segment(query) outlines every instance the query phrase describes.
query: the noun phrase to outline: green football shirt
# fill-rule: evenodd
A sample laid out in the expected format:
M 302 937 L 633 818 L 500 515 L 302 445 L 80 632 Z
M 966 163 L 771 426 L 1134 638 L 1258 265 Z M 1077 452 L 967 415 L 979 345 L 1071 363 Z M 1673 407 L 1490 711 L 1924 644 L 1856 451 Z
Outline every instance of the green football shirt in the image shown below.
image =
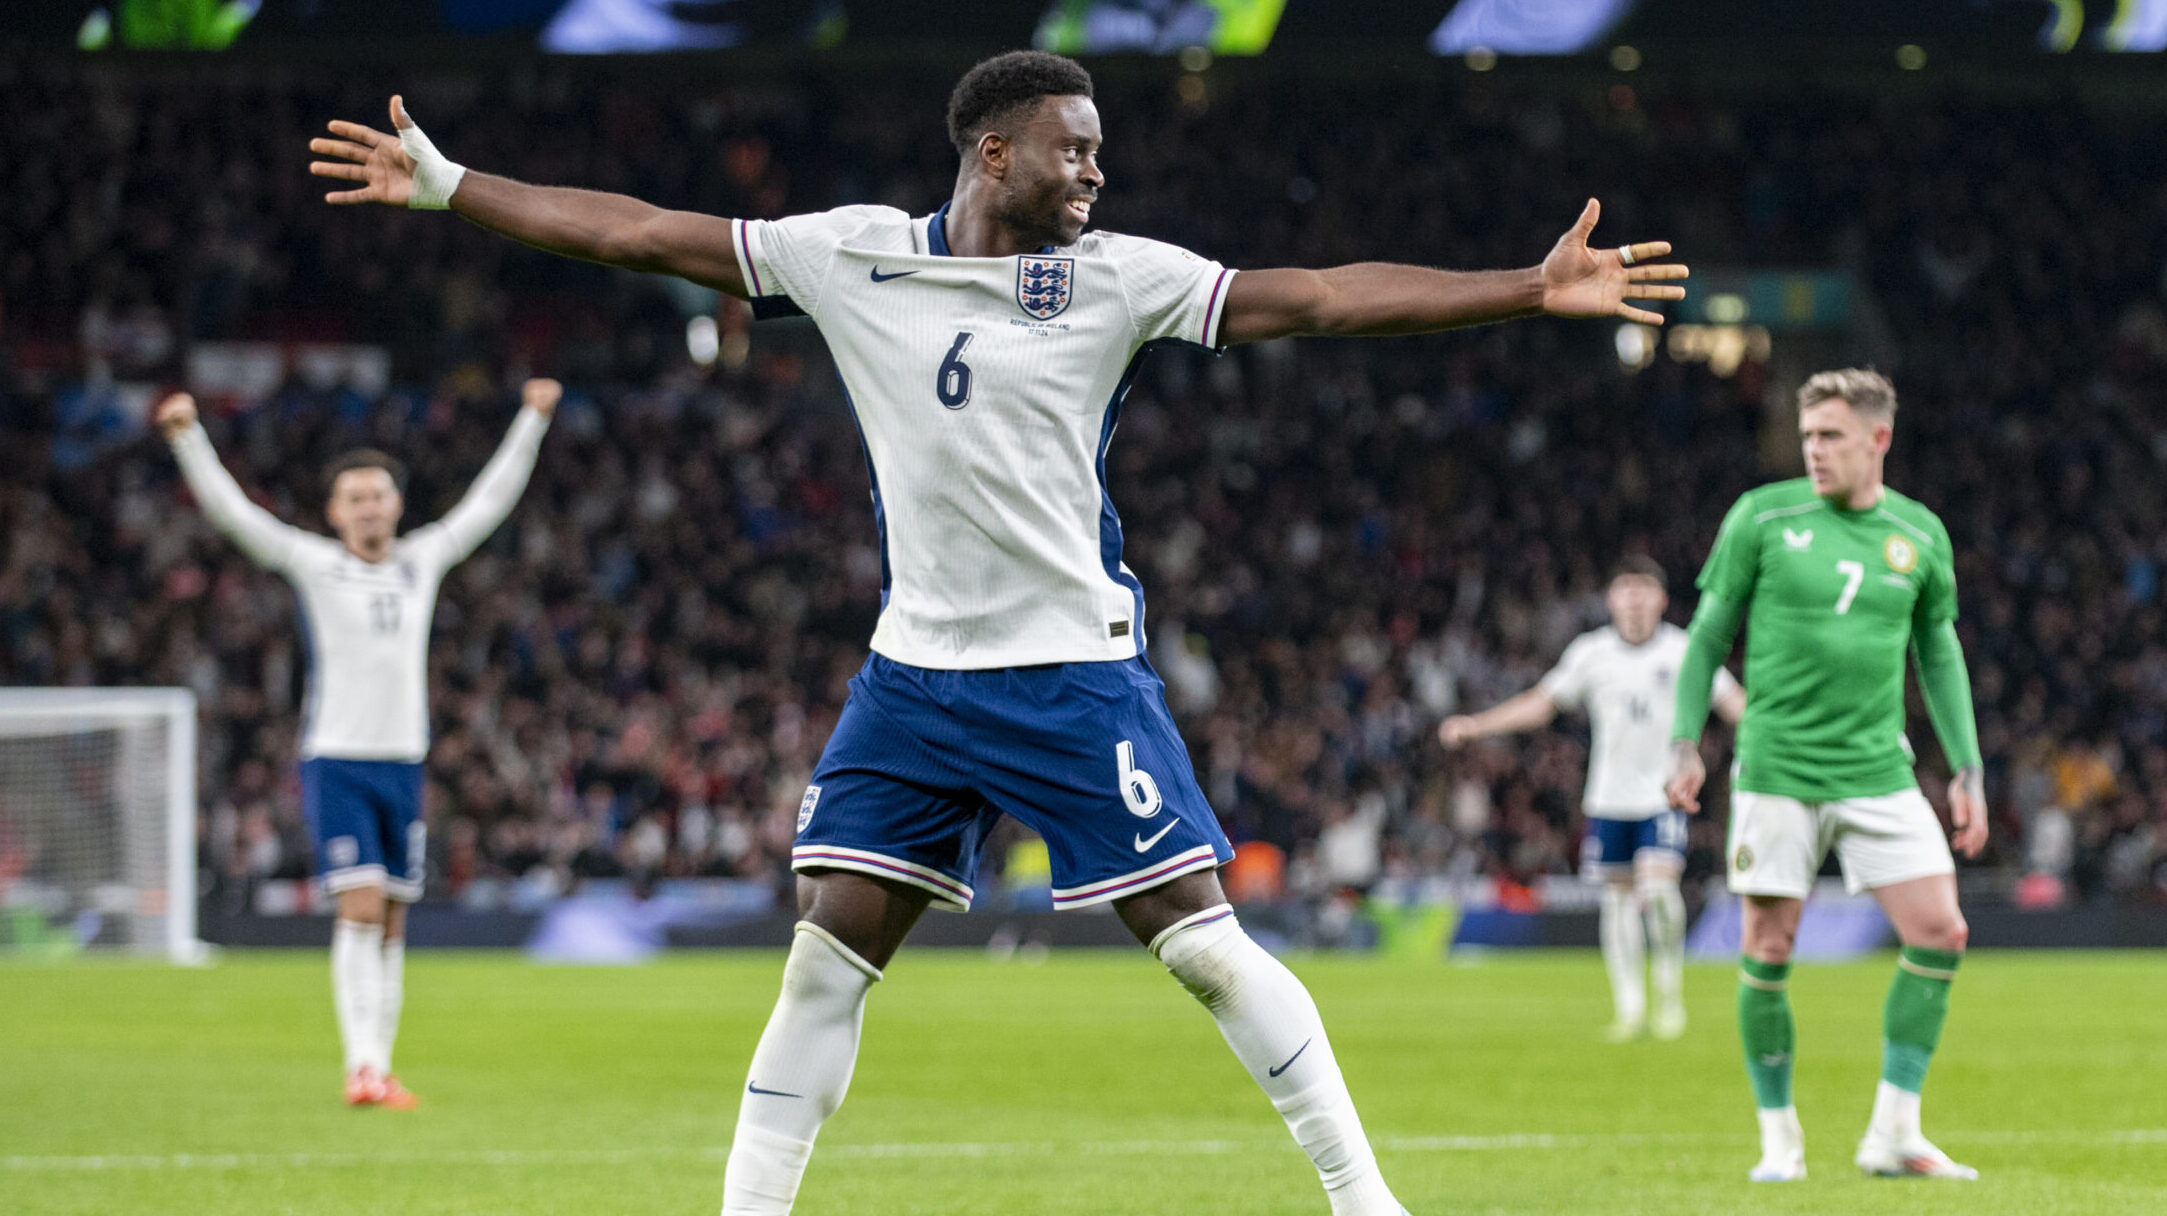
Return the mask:
M 1759 487 L 1742 496 L 1725 518 L 1697 586 L 1745 608 L 1747 705 L 1737 741 L 1737 789 L 1816 802 L 1889 793 L 1915 786 L 1912 751 L 1905 737 L 1904 676 L 1913 636 L 1945 627 L 1958 614 L 1952 547 L 1943 523 L 1923 505 L 1890 489 L 1874 508 L 1842 510 L 1816 494 L 1804 478 Z

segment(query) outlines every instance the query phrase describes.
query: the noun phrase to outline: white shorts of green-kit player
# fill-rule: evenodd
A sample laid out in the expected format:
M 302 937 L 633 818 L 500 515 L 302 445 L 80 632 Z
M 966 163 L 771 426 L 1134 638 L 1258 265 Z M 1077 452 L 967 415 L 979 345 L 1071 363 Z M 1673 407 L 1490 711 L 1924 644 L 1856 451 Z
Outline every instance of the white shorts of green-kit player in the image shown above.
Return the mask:
M 1806 899 L 1823 860 L 1832 846 L 1837 853 L 1848 891 L 1855 894 L 1915 879 L 1954 872 L 1954 863 L 1941 825 L 1929 803 L 1916 787 L 1882 795 L 1811 803 L 1788 797 L 1739 790 L 1733 793 L 1727 862 L 1729 889 L 1736 894 Z

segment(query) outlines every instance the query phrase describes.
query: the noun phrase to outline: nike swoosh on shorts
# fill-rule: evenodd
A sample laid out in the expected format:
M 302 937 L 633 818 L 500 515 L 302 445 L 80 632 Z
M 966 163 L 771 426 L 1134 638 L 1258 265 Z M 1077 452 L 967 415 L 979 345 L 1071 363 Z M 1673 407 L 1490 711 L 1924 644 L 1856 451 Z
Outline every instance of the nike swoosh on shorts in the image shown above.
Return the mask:
M 1179 824 L 1179 819 L 1170 822 L 1158 832 L 1147 839 L 1139 832 L 1134 841 L 1135 852 L 1141 853 L 1146 852 L 1154 846 Z

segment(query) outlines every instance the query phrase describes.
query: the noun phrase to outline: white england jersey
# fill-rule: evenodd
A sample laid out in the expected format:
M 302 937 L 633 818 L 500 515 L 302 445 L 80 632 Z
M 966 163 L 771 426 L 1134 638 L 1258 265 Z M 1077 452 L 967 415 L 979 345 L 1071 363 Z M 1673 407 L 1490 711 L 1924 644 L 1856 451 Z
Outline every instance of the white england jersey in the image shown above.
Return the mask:
M 299 595 L 310 661 L 300 754 L 304 757 L 420 762 L 428 749 L 427 654 L 436 595 L 444 573 L 471 553 L 508 515 L 526 485 L 548 422 L 533 411 L 523 408 L 497 452 L 458 504 L 442 519 L 397 539 L 384 560 L 371 564 L 333 539 L 282 523 L 249 500 L 222 465 L 202 427 L 192 427 L 172 441 L 181 468 L 206 517 L 257 563 L 286 577 Z
M 1582 812 L 1591 818 L 1641 820 L 1662 812 L 1668 805 L 1663 788 L 1668 772 L 1671 723 L 1676 681 L 1686 653 L 1689 636 L 1685 630 L 1665 622 L 1648 641 L 1635 647 L 1609 626 L 1576 637 L 1540 685 L 1561 709 L 1584 709 L 1590 719 L 1592 740 Z M 1727 669 L 1718 666 L 1713 694 L 1720 699 L 1739 687 Z
M 951 257 L 945 237 L 945 211 L 914 219 L 890 207 L 856 206 L 773 221 L 734 221 L 732 238 L 760 315 L 796 308 L 816 321 L 838 366 L 866 448 L 883 563 L 883 605 L 870 647 L 897 662 L 941 670 L 1128 659 L 1145 653 L 1143 591 L 1121 559 L 1123 533 L 1105 483 L 1105 455 L 1137 361 L 1152 343 L 1175 340 L 1214 349 L 1231 270 L 1168 244 L 1110 233 L 1088 233 L 1075 246 L 1004 258 Z

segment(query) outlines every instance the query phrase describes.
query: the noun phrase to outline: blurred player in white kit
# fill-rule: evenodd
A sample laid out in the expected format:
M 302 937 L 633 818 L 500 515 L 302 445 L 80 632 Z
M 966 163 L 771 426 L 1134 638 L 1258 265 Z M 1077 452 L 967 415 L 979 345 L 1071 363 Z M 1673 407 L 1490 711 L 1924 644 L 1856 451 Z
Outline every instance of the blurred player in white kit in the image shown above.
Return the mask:
M 1664 721 L 1689 636 L 1663 619 L 1668 603 L 1663 570 L 1651 558 L 1629 557 L 1618 566 L 1605 595 L 1613 624 L 1578 636 L 1539 684 L 1484 712 L 1447 718 L 1438 735 L 1448 749 L 1485 737 L 1535 730 L 1549 724 L 1561 710 L 1584 710 L 1593 734 L 1582 810 L 1587 820 L 1581 870 L 1584 877 L 1601 883 L 1600 941 L 1614 996 L 1615 1019 L 1607 1034 L 1619 1042 L 1650 1032 L 1662 1040 L 1679 1038 L 1687 1024 L 1681 990 L 1686 914 L 1680 886 L 1687 840 L 1685 815 L 1669 807 L 1665 792 L 1669 745 Z M 1744 713 L 1745 692 L 1727 670 L 1717 668 L 1714 705 L 1734 725 Z M 1651 1020 L 1642 971 L 1646 955 L 1657 1003 Z
M 162 400 L 153 415 L 206 518 L 258 564 L 287 578 L 299 597 L 309 660 L 301 744 L 301 791 L 321 882 L 337 903 L 331 956 L 334 1000 L 344 1053 L 347 1104 L 409 1109 L 419 1102 L 391 1073 L 391 1054 L 402 1006 L 406 906 L 421 897 L 426 836 L 422 812 L 423 764 L 428 749 L 427 652 L 437 591 L 445 574 L 466 557 L 511 513 L 526 485 L 562 389 L 554 380 L 528 380 L 523 390 L 524 406 L 500 447 L 461 501 L 441 520 L 399 537 L 404 468 L 384 453 L 360 449 L 337 458 L 328 470 L 326 515 L 337 539 L 283 523 L 251 501 L 220 462 L 187 393 Z

